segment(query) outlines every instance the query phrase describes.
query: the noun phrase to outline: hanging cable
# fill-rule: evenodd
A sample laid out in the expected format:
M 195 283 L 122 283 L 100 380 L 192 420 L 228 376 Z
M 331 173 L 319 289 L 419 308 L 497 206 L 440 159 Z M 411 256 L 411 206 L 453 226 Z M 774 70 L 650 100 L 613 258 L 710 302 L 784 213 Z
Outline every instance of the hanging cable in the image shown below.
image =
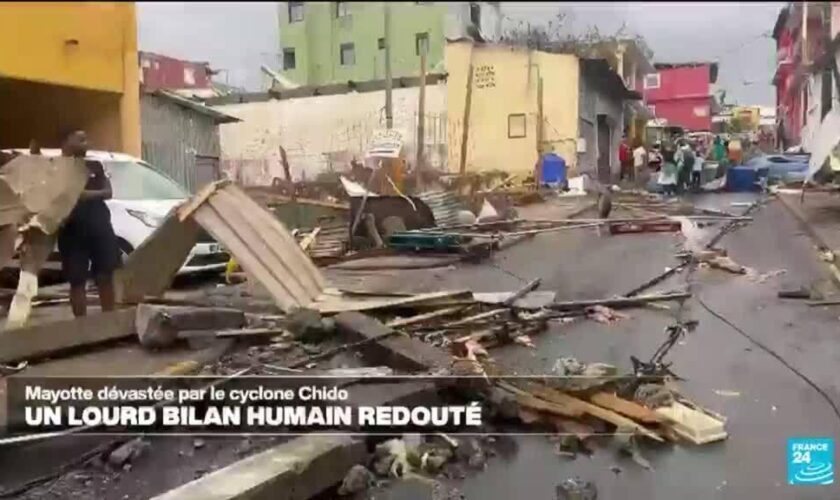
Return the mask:
M 776 359 L 792 372 L 805 382 L 824 398 L 826 402 L 830 405 L 839 421 L 840 419 L 840 409 L 827 393 L 813 381 L 797 369 L 791 365 L 780 355 L 756 339 L 734 324 L 729 320 L 711 308 L 697 295 L 696 300 L 704 309 L 721 321 L 728 325 L 738 333 L 746 338 L 752 343 Z

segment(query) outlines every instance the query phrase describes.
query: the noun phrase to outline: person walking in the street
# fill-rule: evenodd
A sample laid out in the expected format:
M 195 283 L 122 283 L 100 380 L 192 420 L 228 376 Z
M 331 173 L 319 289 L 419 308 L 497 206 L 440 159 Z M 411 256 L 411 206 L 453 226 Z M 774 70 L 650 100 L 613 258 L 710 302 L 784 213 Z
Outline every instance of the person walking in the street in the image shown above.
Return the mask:
M 691 187 L 694 192 L 698 192 L 700 189 L 704 160 L 703 156 L 699 154 L 695 154 L 694 160 L 691 172 Z
M 658 172 L 661 168 L 663 160 L 661 150 L 661 143 L 657 141 L 654 145 L 649 155 L 648 162 L 649 166 L 653 172 Z
M 641 141 L 637 140 L 636 148 L 633 151 L 633 162 L 634 170 L 633 175 L 635 179 L 639 179 L 640 175 L 643 170 L 647 165 L 647 153 Z
M 689 184 L 694 162 L 694 153 L 692 148 L 687 142 L 683 141 L 680 146 L 675 156 L 676 162 L 678 168 L 677 179 L 677 191 L 680 193 L 684 192 L 687 188 Z
M 663 154 L 663 163 L 659 173 L 658 182 L 662 187 L 663 191 L 666 196 L 672 196 L 676 195 L 677 181 L 677 166 L 674 161 L 674 155 L 673 151 L 666 149 Z
M 630 178 L 630 171 L 632 167 L 632 163 L 631 152 L 630 147 L 627 142 L 626 136 L 622 138 L 622 141 L 619 147 L 620 175 L 620 180 L 622 180 L 626 177 Z
M 715 136 L 712 152 L 712 159 L 716 162 L 720 163 L 725 159 L 726 151 L 723 142 L 719 136 Z
M 119 263 L 119 257 L 116 237 L 111 222 L 110 212 L 104 201 L 112 197 L 112 188 L 100 162 L 86 161 L 88 172 L 87 183 L 76 205 L 61 228 L 58 235 L 58 246 L 61 257 L 63 273 L 70 284 L 70 302 L 75 317 L 86 316 L 86 282 L 90 273 L 93 277 L 98 289 L 102 311 L 114 310 L 115 301 L 113 274 Z M 83 130 L 76 130 L 67 135 L 62 146 L 62 155 L 81 159 L 85 158 L 87 151 L 87 137 Z

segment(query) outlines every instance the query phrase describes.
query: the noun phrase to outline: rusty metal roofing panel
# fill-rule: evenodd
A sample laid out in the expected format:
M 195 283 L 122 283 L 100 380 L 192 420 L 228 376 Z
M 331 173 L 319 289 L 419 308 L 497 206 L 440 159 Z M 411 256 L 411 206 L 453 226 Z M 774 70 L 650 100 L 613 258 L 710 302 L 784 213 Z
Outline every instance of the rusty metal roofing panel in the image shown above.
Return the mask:
M 459 211 L 464 209 L 458 197 L 455 193 L 448 191 L 439 191 L 435 192 L 425 192 L 416 196 L 428 205 L 434 216 L 435 222 L 437 226 L 446 225 L 457 224 L 458 220 L 457 216 Z

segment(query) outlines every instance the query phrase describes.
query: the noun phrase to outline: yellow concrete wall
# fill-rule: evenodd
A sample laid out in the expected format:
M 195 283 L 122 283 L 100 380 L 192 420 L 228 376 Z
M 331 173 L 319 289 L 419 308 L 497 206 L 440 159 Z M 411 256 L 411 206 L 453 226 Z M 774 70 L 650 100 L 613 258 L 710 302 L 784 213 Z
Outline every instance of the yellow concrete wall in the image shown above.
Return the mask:
M 29 135 L 44 142 L 52 141 L 59 130 L 76 125 L 89 128 L 92 145 L 97 148 L 118 150 L 140 155 L 139 95 L 135 5 L 131 3 L 103 2 L 47 2 L 43 3 L 9 2 L 0 4 L 0 18 L 6 20 L 0 32 L 0 78 L 4 79 L 3 88 L 7 90 L 0 98 L 3 105 L 4 123 L 15 122 L 18 126 L 13 130 L 3 127 L 0 132 L 17 136 Z M 21 123 L 31 124 L 30 130 L 21 130 Z M 71 95 L 80 101 L 69 103 L 65 100 Z M 51 108 L 51 113 L 42 114 L 44 108 Z M 7 145 L 10 139 L 3 137 L 2 142 Z
M 501 170 L 525 174 L 532 173 L 537 159 L 537 81 L 542 76 L 543 84 L 543 151 L 554 151 L 565 159 L 572 170 L 576 163 L 576 142 L 578 134 L 578 100 L 579 68 L 576 56 L 526 51 L 503 46 L 487 45 L 475 46 L 470 42 L 455 42 L 447 45 L 445 56 L 449 75 L 447 84 L 448 128 L 448 164 L 450 171 L 459 171 L 468 73 L 470 64 L 474 67 L 467 147 L 466 171 Z M 526 114 L 526 136 L 522 138 L 508 138 L 508 115 L 520 113 Z

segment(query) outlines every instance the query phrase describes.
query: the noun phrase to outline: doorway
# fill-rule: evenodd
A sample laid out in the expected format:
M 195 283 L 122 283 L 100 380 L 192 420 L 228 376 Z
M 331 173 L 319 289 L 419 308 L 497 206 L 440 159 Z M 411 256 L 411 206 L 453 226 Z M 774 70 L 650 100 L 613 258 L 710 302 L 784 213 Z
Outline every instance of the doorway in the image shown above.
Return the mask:
M 597 156 L 597 164 L 598 180 L 602 183 L 607 184 L 611 182 L 611 166 L 610 162 L 611 156 L 611 129 L 607 121 L 607 116 L 600 113 L 597 117 L 597 141 L 598 145 Z

